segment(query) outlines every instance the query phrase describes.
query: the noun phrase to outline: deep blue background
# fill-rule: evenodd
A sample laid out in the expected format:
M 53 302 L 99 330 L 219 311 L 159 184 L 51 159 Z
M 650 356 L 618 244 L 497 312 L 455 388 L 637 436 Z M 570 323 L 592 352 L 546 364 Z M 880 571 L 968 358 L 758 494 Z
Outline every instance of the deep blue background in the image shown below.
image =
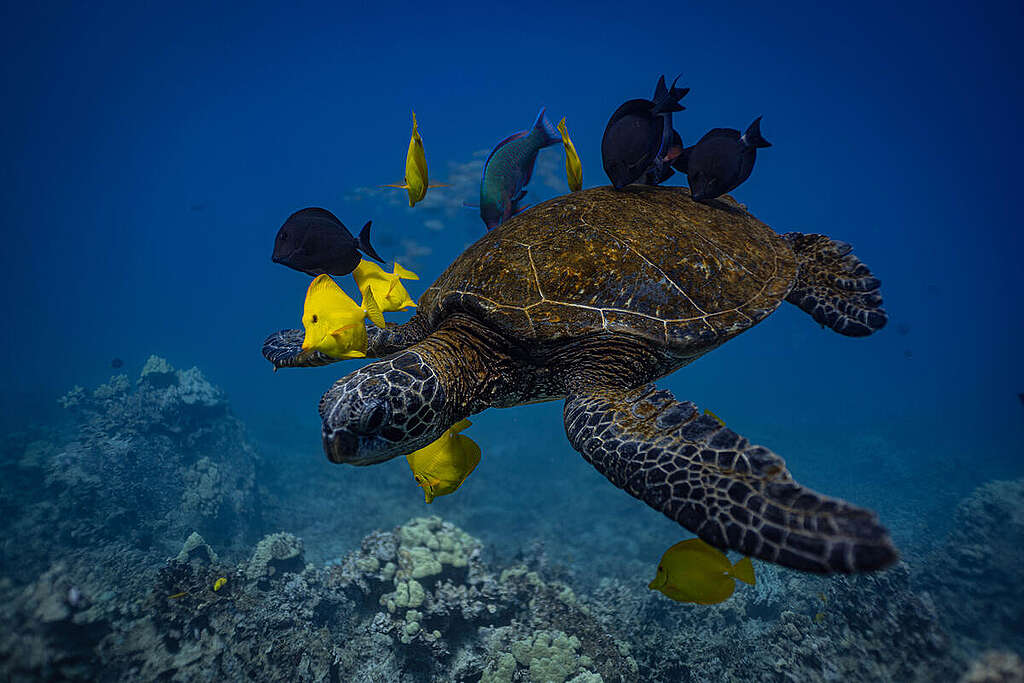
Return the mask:
M 133 376 L 150 352 L 181 366 L 196 365 L 228 392 L 236 412 L 259 430 L 297 421 L 318 458 L 317 398 L 348 366 L 273 374 L 258 349 L 268 331 L 298 325 L 307 277 L 269 262 L 274 233 L 290 212 L 309 205 L 327 206 L 354 230 L 373 217 L 377 250 L 419 271 L 424 280 L 409 287 L 415 297 L 484 227 L 474 212 L 451 207 L 474 198 L 471 182 L 431 192 L 431 201 L 409 211 L 402 194 L 356 189 L 400 180 L 414 107 L 435 180 L 474 175 L 480 151 L 531 123 L 542 104 L 555 122 L 564 115 L 584 163 L 584 186 L 605 184 L 598 143 L 609 114 L 624 99 L 648 96 L 661 72 L 693 88 L 675 125 L 689 145 L 711 126 L 745 128 L 757 114 L 772 148 L 761 151 L 753 177 L 734 194 L 777 231 L 824 232 L 854 244 L 857 253 L 881 278 L 891 325 L 873 338 L 853 340 L 822 330 L 792 305 L 666 382 L 676 393 L 716 412 L 737 429 L 789 456 L 795 473 L 832 462 L 837 479 L 859 476 L 836 458 L 850 434 L 874 434 L 928 469 L 939 451 L 962 459 L 966 480 L 1021 472 L 1024 377 L 1020 231 L 1021 3 L 988 3 L 984 8 L 886 2 L 830 3 L 664 3 L 655 8 L 633 3 L 408 5 L 393 2 L 304 4 L 293 10 L 247 2 L 230 7 L 121 3 L 5 4 L 0 22 L 0 65 L 5 103 L 0 112 L 0 208 L 5 336 L 1 409 L 5 425 L 44 419 L 72 384 L 93 385 L 109 377 L 111 357 L 124 358 Z M 477 441 L 518 439 L 505 414 L 494 411 L 479 420 Z M 558 438 L 560 406 L 523 409 L 552 422 L 552 449 L 569 450 Z M 794 435 L 822 434 L 816 462 Z M 542 151 L 540 163 L 560 174 L 561 150 Z M 557 194 L 535 177 L 529 200 Z M 820 468 L 805 483 L 827 484 L 830 474 Z

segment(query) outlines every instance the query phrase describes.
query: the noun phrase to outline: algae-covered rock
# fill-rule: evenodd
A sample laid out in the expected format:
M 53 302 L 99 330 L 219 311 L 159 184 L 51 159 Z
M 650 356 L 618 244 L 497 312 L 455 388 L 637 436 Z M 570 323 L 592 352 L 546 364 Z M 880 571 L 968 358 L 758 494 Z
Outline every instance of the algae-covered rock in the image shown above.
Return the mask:
M 181 550 L 176 558 L 176 561 L 186 563 L 195 560 L 208 564 L 216 564 L 219 560 L 218 556 L 197 532 L 192 532 L 183 545 Z
M 284 572 L 299 572 L 304 568 L 303 549 L 302 540 L 289 533 L 281 532 L 266 536 L 257 545 L 245 569 L 245 574 L 248 579 L 253 580 L 279 575 Z
M 152 354 L 147 360 L 140 373 L 139 379 L 139 383 L 147 383 L 155 387 L 167 387 L 178 382 L 173 366 L 163 358 Z

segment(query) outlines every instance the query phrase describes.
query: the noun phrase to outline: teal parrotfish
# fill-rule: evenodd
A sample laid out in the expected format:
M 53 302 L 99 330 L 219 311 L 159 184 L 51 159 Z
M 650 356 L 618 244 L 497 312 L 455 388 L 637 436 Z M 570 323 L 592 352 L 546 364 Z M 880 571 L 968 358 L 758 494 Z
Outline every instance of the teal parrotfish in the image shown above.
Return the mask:
M 519 203 L 526 194 L 525 187 L 530 181 L 538 152 L 542 149 L 562 142 L 561 135 L 546 117 L 544 108 L 542 108 L 532 128 L 512 135 L 497 144 L 485 162 L 480 189 L 480 214 L 488 229 L 498 226 L 519 211 Z

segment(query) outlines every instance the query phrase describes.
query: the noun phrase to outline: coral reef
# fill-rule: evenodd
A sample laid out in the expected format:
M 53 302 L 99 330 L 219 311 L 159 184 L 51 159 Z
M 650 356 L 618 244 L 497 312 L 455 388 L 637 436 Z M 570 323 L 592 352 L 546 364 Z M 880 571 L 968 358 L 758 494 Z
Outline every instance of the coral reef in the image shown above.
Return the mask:
M 630 644 L 639 665 L 641 680 L 676 681 L 733 680 L 885 680 L 922 681 L 955 679 L 960 666 L 948 653 L 948 636 L 938 625 L 935 609 L 928 599 L 911 591 L 909 572 L 904 564 L 879 574 L 825 579 L 758 563 L 756 588 L 740 587 L 731 599 L 718 605 L 704 606 L 676 604 L 654 591 L 637 592 L 636 587 L 608 578 L 586 601 L 606 625 L 616 625 L 624 632 L 634 634 Z
M 572 681 L 636 681 L 637 664 L 612 643 L 617 641 L 582 607 L 565 584 L 548 583 L 522 565 L 496 572 L 480 563 L 480 542 L 437 517 L 413 520 L 391 532 L 377 532 L 365 538 L 360 548 L 342 560 L 320 568 L 302 564 L 302 541 L 287 533 L 270 534 L 257 544 L 249 560 L 235 565 L 221 563 L 199 534 L 191 533 L 178 554 L 153 575 L 138 577 L 125 587 L 132 601 L 83 576 L 88 563 L 81 561 L 72 569 L 60 563 L 19 593 L 9 586 L 0 586 L 7 617 L 21 626 L 0 640 L 0 669 L 16 680 L 47 676 L 89 681 L 102 671 L 106 678 L 186 680 L 414 680 Z
M 65 551 L 120 543 L 153 553 L 155 559 L 176 551 L 175 544 L 194 529 L 219 548 L 239 550 L 258 538 L 260 527 L 255 480 L 256 457 L 241 423 L 231 415 L 224 395 L 196 369 L 174 370 L 166 360 L 151 356 L 134 385 L 125 374 L 116 375 L 90 392 L 77 386 L 61 399 L 71 419 L 71 427 L 26 444 L 21 452 L 4 458 L 5 477 L 0 482 L 0 507 L 18 511 L 0 520 L 0 531 L 5 539 L 16 539 L 17 549 L 6 543 L 0 550 L 0 563 L 16 555 L 17 562 L 8 563 L 15 578 L 26 582 L 50 565 L 54 546 Z

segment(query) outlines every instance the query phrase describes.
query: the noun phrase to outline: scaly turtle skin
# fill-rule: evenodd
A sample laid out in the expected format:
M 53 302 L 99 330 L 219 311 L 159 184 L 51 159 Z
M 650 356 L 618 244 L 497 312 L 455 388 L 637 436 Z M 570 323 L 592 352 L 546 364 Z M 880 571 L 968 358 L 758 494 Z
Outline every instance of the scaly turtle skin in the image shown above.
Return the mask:
M 878 281 L 850 252 L 849 246 L 820 235 L 777 235 L 727 196 L 708 203 L 694 203 L 685 189 L 635 186 L 619 190 L 596 188 L 549 200 L 487 233 L 461 255 L 420 298 L 418 312 L 407 324 L 369 330 L 367 356 L 381 358 L 337 381 L 320 400 L 324 449 L 332 462 L 368 465 L 408 453 L 432 442 L 454 423 L 483 409 L 564 398 L 565 431 L 572 446 L 615 484 L 718 547 L 811 572 L 853 572 L 883 568 L 898 556 L 874 512 L 816 493 L 794 482 L 780 456 L 754 444 L 652 383 L 756 324 L 786 299 L 810 313 L 818 322 L 848 336 L 865 336 L 885 326 Z M 277 367 L 326 364 L 328 356 L 300 356 L 301 330 L 283 330 L 267 338 L 263 353 Z

